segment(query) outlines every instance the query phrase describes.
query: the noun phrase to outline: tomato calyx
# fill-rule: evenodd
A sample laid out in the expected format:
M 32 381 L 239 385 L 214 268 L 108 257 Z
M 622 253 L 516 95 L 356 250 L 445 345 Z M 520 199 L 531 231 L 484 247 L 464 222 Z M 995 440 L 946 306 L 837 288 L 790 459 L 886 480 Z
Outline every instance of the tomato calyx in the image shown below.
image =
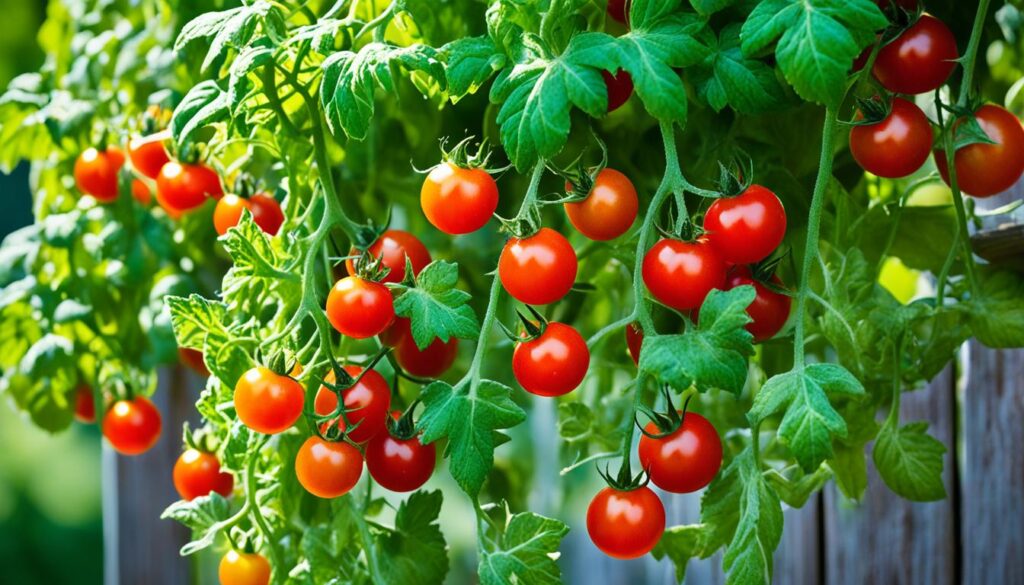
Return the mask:
M 940 101 L 939 107 L 949 112 L 955 117 L 955 121 L 947 126 L 942 132 L 947 133 L 952 133 L 953 148 L 955 152 L 973 144 L 998 144 L 987 133 L 978 121 L 976 113 L 982 104 L 977 102 L 962 106 L 957 104 L 945 104 Z M 944 136 L 940 136 L 937 144 L 944 144 Z
M 333 412 L 325 414 L 314 414 L 316 432 L 324 439 L 330 441 L 347 440 L 354 445 L 358 444 L 348 439 L 349 434 L 361 426 L 366 419 L 362 419 L 354 423 L 349 419 L 348 414 L 352 410 L 346 409 L 345 404 L 344 392 L 357 385 L 375 366 L 382 359 L 392 350 L 388 347 L 383 347 L 365 366 L 361 366 L 361 371 L 354 378 L 332 355 L 330 359 L 334 381 L 328 381 L 325 376 L 316 378 L 320 385 L 337 396 L 337 405 Z
M 288 350 L 282 349 L 276 351 L 267 359 L 262 358 L 259 348 L 257 351 L 257 361 L 277 375 L 286 377 L 293 378 L 292 374 L 296 369 L 299 361 Z
M 664 412 L 658 412 L 642 404 L 638 405 L 638 410 L 650 419 L 655 425 L 659 432 L 655 433 L 648 432 L 639 419 L 639 415 L 635 415 L 634 421 L 643 435 L 652 439 L 661 439 L 672 435 L 683 425 L 685 417 L 692 394 L 687 396 L 681 410 L 677 410 L 674 406 L 669 385 L 664 385 L 662 391 L 668 409 Z
M 642 470 L 634 476 L 631 469 L 630 458 L 628 454 L 624 454 L 622 463 L 619 470 L 618 474 L 614 476 L 610 474 L 610 464 L 602 471 L 599 466 L 595 465 L 598 473 L 610 488 L 621 492 L 627 492 L 646 487 L 650 481 L 650 477 L 646 470 Z
M 209 428 L 205 426 L 197 430 L 192 429 L 190 424 L 187 420 L 183 425 L 182 442 L 186 450 L 191 449 L 204 453 L 208 453 L 215 454 L 219 447 L 219 442 L 215 434 L 211 432 Z
M 420 403 L 420 399 L 416 399 L 402 414 L 395 410 L 387 419 L 386 424 L 388 433 L 394 438 L 401 441 L 405 441 L 411 439 L 416 436 L 419 432 L 415 424 L 414 411 Z
M 525 335 L 515 333 L 498 320 L 498 324 L 507 337 L 514 343 L 525 343 L 539 338 L 544 332 L 549 322 L 531 305 L 525 305 L 531 314 L 532 319 L 524 315 L 521 311 L 517 310 L 516 312 L 522 324 Z
M 553 200 L 545 200 L 544 204 L 560 204 L 584 201 L 589 197 L 601 172 L 607 167 L 608 159 L 608 152 L 605 143 L 591 131 L 601 151 L 601 161 L 595 165 L 584 165 L 582 152 L 576 159 L 567 164 L 565 168 L 559 168 L 552 165 L 547 165 L 548 170 L 565 180 L 566 188 L 566 196 Z
M 442 164 L 450 164 L 463 169 L 481 169 L 491 174 L 508 170 L 508 166 L 494 169 L 488 168 L 492 151 L 487 148 L 487 142 L 486 138 L 480 141 L 475 152 L 471 153 L 469 149 L 476 137 L 468 136 L 456 144 L 451 150 L 447 150 L 446 140 L 442 140 L 441 146 Z
M 741 195 L 753 184 L 753 160 L 746 152 L 738 148 L 728 164 L 719 161 L 719 178 L 717 182 L 718 189 L 722 197 L 729 198 Z
M 892 102 L 891 95 L 889 99 L 883 99 L 877 95 L 871 98 L 857 98 L 856 103 L 855 116 L 853 120 L 840 122 L 849 126 L 869 126 L 877 124 L 888 118 L 892 111 Z
M 353 259 L 353 265 L 357 272 L 353 276 L 372 282 L 382 282 L 391 272 L 391 268 L 385 265 L 383 254 L 379 255 L 372 254 L 368 248 L 362 248 L 360 254 Z M 401 284 L 406 286 L 410 286 L 414 284 L 414 270 L 408 255 L 405 259 L 406 265 L 404 278 Z M 344 259 L 353 258 L 350 256 Z

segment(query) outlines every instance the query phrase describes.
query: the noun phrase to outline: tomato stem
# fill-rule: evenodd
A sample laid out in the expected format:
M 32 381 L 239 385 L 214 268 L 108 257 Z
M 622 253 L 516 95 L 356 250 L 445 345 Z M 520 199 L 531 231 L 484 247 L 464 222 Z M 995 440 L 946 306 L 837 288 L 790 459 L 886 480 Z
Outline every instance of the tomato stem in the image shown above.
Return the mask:
M 973 76 L 976 59 L 976 55 L 978 50 L 986 16 L 989 6 L 989 0 L 980 0 L 968 45 L 964 55 L 960 62 L 964 70 L 960 88 L 958 103 L 961 106 L 966 106 L 972 89 Z
M 958 244 L 962 247 L 962 252 L 966 275 L 972 292 L 977 293 L 977 284 L 973 254 L 970 242 L 970 236 L 963 199 L 963 195 L 960 189 L 955 164 L 955 152 L 953 138 L 955 119 L 949 119 L 947 129 L 947 122 L 943 114 L 942 102 L 939 90 L 936 90 L 935 95 L 936 112 L 942 135 L 944 154 L 946 158 L 950 188 L 953 194 L 954 207 L 957 215 L 956 238 L 953 248 Z
M 255 522 L 263 536 L 266 545 L 269 549 L 274 565 L 274 582 L 283 582 L 283 576 L 287 574 L 286 567 L 280 548 L 273 538 L 272 531 L 263 514 L 256 499 L 257 488 L 256 483 L 256 464 L 259 460 L 260 452 L 269 439 L 270 435 L 266 435 L 258 441 L 255 449 L 251 451 L 246 471 L 245 486 L 247 504 Z

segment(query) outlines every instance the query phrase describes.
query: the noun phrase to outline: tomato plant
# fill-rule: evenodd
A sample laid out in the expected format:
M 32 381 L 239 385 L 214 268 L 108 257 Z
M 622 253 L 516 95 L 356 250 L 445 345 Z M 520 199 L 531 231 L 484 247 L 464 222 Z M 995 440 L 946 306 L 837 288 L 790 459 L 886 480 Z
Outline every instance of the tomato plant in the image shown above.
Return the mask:
M 875 123 L 859 125 L 852 129 L 850 135 L 850 151 L 855 160 L 867 171 L 881 177 L 892 178 L 904 177 L 917 171 L 926 161 L 931 151 L 933 135 L 930 123 L 924 113 L 914 103 L 901 98 L 893 98 L 889 115 Z
M 293 379 L 262 366 L 257 366 L 245 372 L 235 385 L 233 396 L 234 407 L 240 421 L 254 431 L 267 434 L 275 434 L 283 432 L 293 425 L 301 417 L 304 401 L 304 393 L 302 387 Z
M 987 197 L 1005 191 L 1014 185 L 1024 172 L 1024 128 L 1018 118 L 1003 108 L 987 103 L 974 113 L 974 118 L 987 138 L 986 142 L 974 142 L 955 151 L 954 162 L 959 186 L 964 193 L 978 197 Z M 935 157 L 936 165 L 944 181 L 949 184 L 950 180 L 945 150 L 937 150 Z
M 640 438 L 638 449 L 640 463 L 649 475 L 652 483 L 665 491 L 676 493 L 690 493 L 703 488 L 709 484 L 718 473 L 722 463 L 722 444 L 715 428 L 707 419 L 693 412 L 688 412 L 678 420 L 672 420 L 666 429 L 652 421 L 646 425 L 644 435 Z
M 572 246 L 564 236 L 549 228 L 542 228 L 537 233 L 523 238 L 512 238 L 505 244 L 498 262 L 498 272 L 502 284 L 511 296 L 526 304 L 541 305 L 553 303 L 563 298 L 573 286 L 578 270 L 576 254 Z
M 642 556 L 651 551 L 661 538 L 665 530 L 666 518 L 663 504 L 656 494 L 646 486 L 627 491 L 622 491 L 607 487 L 600 491 L 590 503 L 586 519 L 588 533 L 595 546 L 608 555 L 620 559 L 630 559 Z
M 655 244 L 643 257 L 642 268 L 643 282 L 655 299 L 669 307 L 679 310 L 687 310 L 699 307 L 713 289 L 721 289 L 725 284 L 726 264 L 714 245 L 712 246 L 709 239 L 703 238 L 693 242 L 687 242 L 671 239 L 664 239 Z
M 141 396 L 128 400 L 120 400 L 114 403 L 102 418 L 102 432 L 112 447 L 120 453 L 127 455 L 139 455 L 153 447 L 159 439 L 162 431 L 162 420 L 159 410 L 146 398 Z
M 197 497 L 209 495 L 213 491 L 227 498 L 233 492 L 234 480 L 231 474 L 221 471 L 221 465 L 215 454 L 188 447 L 179 457 L 173 469 L 172 477 L 175 487 L 182 499 L 191 501 Z
M 873 70 L 874 74 L 883 86 L 894 93 L 911 94 L 925 93 L 936 89 L 943 85 L 955 68 L 959 54 L 955 37 L 944 22 L 928 14 L 923 14 L 916 22 L 891 42 L 883 46 L 879 52 Z
M 358 366 L 346 366 L 344 369 L 348 375 L 356 379 L 354 384 L 341 390 L 345 412 L 344 418 L 338 417 L 338 393 L 326 386 L 320 387 L 315 398 L 314 407 L 317 414 L 323 416 L 334 416 L 333 422 L 342 430 L 346 430 L 346 421 L 353 426 L 347 433 L 348 438 L 357 443 L 363 443 L 384 431 L 391 402 L 391 391 L 385 379 L 375 370 L 370 369 L 366 370 Z M 334 384 L 336 380 L 333 370 L 323 378 L 329 384 Z
M 295 472 L 301 485 L 309 492 L 318 497 L 327 499 L 340 497 L 347 493 L 356 485 L 362 472 L 363 457 L 357 448 L 346 442 L 331 442 L 313 435 L 307 439 L 300 448 L 295 460 Z
M 613 239 L 623 235 L 633 224 L 637 216 L 639 204 L 635 187 L 625 175 L 611 168 L 605 168 L 600 171 L 594 179 L 590 191 L 582 201 L 570 202 L 565 204 L 566 213 L 573 226 L 590 239 L 601 241 Z

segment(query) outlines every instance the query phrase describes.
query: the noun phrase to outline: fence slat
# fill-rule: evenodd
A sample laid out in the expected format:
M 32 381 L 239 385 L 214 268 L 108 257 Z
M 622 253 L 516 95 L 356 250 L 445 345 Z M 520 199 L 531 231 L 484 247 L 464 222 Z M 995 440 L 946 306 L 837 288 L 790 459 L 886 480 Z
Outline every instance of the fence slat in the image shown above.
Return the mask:
M 782 541 L 774 556 L 773 583 L 800 585 L 810 585 L 820 583 L 822 578 L 821 556 L 822 546 L 820 503 L 821 494 L 816 494 L 806 502 L 803 508 L 786 508 L 784 512 L 784 529 Z

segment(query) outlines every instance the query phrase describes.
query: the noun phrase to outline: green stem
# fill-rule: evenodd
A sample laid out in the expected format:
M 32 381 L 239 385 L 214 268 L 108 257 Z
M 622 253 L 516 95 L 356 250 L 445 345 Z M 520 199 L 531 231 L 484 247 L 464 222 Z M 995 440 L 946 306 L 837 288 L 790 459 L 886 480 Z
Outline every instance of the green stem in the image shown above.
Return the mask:
M 976 57 L 980 42 L 985 20 L 989 6 L 990 0 L 980 0 L 978 6 L 974 23 L 968 45 L 964 55 L 961 60 L 964 70 L 958 102 L 961 106 L 965 106 L 970 95 Z
M 381 572 L 375 546 L 366 521 L 364 515 L 366 511 L 365 509 L 354 515 L 363 549 L 367 557 L 367 563 L 372 583 L 376 585 L 386 585 L 381 577 Z M 369 497 L 370 492 L 368 483 L 367 492 L 367 497 Z
M 953 139 L 953 127 L 955 120 L 949 120 L 949 128 L 947 128 L 942 108 L 941 98 L 937 90 L 935 96 L 937 117 L 941 129 L 944 153 L 947 164 L 949 183 L 953 196 L 953 201 L 957 216 L 957 221 L 954 248 L 959 244 L 964 258 L 966 275 L 972 292 L 977 292 L 974 259 L 970 241 L 967 217 L 962 194 L 959 187 L 955 164 L 955 153 Z
M 257 487 L 255 478 L 256 464 L 260 458 L 259 453 L 270 437 L 265 435 L 258 443 L 256 449 L 251 453 L 246 472 L 245 485 L 247 504 L 270 552 L 274 567 L 273 573 L 275 582 L 284 582 L 283 577 L 287 574 L 284 559 L 278 544 L 274 541 L 271 529 L 260 509 L 256 497 Z

